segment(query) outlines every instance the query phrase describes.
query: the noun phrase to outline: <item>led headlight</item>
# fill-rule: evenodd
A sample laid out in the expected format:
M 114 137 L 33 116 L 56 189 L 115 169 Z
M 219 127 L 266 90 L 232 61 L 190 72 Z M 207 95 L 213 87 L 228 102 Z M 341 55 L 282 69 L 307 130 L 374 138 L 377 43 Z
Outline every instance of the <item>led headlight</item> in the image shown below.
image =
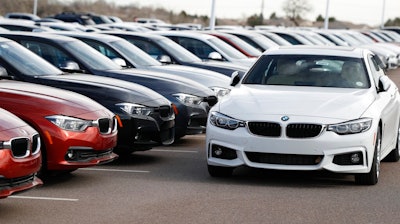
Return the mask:
M 65 116 L 61 115 L 52 115 L 54 116 L 50 116 L 44 117 L 48 120 L 54 124 L 62 129 L 70 131 L 83 131 L 88 127 L 92 125 L 92 121 L 84 120 L 72 117 Z
M 154 110 L 153 108 L 144 106 L 139 104 L 127 103 L 119 103 L 115 105 L 121 108 L 121 109 L 129 114 L 134 115 L 138 115 L 147 116 L 151 114 Z
M 214 92 L 218 98 L 220 98 L 228 94 L 229 94 L 230 90 L 231 89 L 220 87 L 210 87 Z
M 245 127 L 245 122 L 235 119 L 225 115 L 218 112 L 211 112 L 209 122 L 213 125 L 222 128 L 232 130 L 236 129 L 240 127 Z
M 370 128 L 372 124 L 372 119 L 370 118 L 363 118 L 355 120 L 337 124 L 328 125 L 327 129 L 328 131 L 332 131 L 340 135 L 353 134 L 364 132 L 370 129 Z
M 203 102 L 203 98 L 196 96 L 188 94 L 182 93 L 175 93 L 177 94 L 173 94 L 179 101 L 186 105 L 198 105 Z

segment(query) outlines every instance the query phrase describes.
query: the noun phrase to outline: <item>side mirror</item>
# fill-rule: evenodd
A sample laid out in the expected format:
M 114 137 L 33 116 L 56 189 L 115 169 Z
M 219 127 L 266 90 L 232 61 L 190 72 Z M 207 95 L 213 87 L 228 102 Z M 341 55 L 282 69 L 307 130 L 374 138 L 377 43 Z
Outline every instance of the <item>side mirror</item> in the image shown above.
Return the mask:
M 388 78 L 390 77 L 385 76 L 381 76 L 379 79 L 379 89 L 380 93 L 382 91 L 388 91 L 391 86 L 391 82 L 392 83 L 390 79 Z
M 79 71 L 80 69 L 79 65 L 76 62 L 72 61 L 68 61 L 66 62 L 60 66 L 60 69 L 67 71 Z
M 232 86 L 236 86 L 240 81 L 241 80 L 240 75 L 238 71 L 236 71 L 232 73 L 231 77 L 231 81 L 230 85 Z
M 124 68 L 128 67 L 127 66 L 127 64 L 125 60 L 121 58 L 113 58 L 112 61 L 118 65 Z
M 8 74 L 7 70 L 3 67 L 1 65 L 0 68 L 0 78 L 9 77 Z
M 222 61 L 223 59 L 222 55 L 220 53 L 216 52 L 212 52 L 208 55 L 208 59 Z
M 156 59 L 159 61 L 164 64 L 171 64 L 172 62 L 171 58 L 167 55 L 161 55 Z

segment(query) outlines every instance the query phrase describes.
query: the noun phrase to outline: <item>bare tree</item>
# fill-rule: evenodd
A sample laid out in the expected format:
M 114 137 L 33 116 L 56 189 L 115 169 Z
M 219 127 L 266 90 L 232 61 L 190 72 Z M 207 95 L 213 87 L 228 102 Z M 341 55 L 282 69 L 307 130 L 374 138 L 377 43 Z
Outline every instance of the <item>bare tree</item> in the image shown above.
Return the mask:
M 286 14 L 289 19 L 294 22 L 297 27 L 299 24 L 299 20 L 303 17 L 305 13 L 312 11 L 312 7 L 309 3 L 308 0 L 286 0 L 283 4 L 283 10 Z

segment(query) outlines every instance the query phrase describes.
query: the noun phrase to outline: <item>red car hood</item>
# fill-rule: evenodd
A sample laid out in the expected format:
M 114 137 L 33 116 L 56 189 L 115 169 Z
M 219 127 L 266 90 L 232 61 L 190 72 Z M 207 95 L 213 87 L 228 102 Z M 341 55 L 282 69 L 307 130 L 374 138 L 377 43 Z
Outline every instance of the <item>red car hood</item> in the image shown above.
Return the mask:
M 71 116 L 76 116 L 80 115 L 83 119 L 82 115 L 95 111 L 104 111 L 105 115 L 111 113 L 101 105 L 87 97 L 73 92 L 46 86 L 9 80 L 0 80 L 0 105 L 7 105 L 6 109 L 13 112 L 17 111 L 21 113 L 32 113 L 55 114 L 61 114 Z M 88 120 L 93 118 L 87 117 Z

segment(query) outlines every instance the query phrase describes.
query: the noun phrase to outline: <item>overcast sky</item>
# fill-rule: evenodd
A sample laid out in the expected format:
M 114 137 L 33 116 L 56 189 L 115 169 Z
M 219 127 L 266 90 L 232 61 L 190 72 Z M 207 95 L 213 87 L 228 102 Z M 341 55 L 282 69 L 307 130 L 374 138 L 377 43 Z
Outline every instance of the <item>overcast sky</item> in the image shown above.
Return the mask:
M 338 20 L 348 21 L 359 24 L 364 23 L 373 26 L 380 26 L 382 19 L 384 2 L 385 2 L 384 19 L 385 23 L 389 19 L 400 18 L 400 0 L 329 0 L 329 17 L 334 17 Z M 160 7 L 180 13 L 183 9 L 188 14 L 206 15 L 210 16 L 211 10 L 212 0 L 107 0 L 107 1 L 125 5 L 130 4 L 134 4 L 141 7 L 144 6 Z M 233 18 L 238 19 L 246 18 L 252 15 L 261 13 L 263 0 L 215 0 L 215 13 L 217 18 Z M 287 0 L 264 0 L 264 5 L 263 14 L 266 19 L 274 12 L 279 16 L 286 16 L 282 10 L 282 5 Z M 307 0 L 314 9 L 306 15 L 306 18 L 314 21 L 319 14 L 325 17 L 327 0 Z

